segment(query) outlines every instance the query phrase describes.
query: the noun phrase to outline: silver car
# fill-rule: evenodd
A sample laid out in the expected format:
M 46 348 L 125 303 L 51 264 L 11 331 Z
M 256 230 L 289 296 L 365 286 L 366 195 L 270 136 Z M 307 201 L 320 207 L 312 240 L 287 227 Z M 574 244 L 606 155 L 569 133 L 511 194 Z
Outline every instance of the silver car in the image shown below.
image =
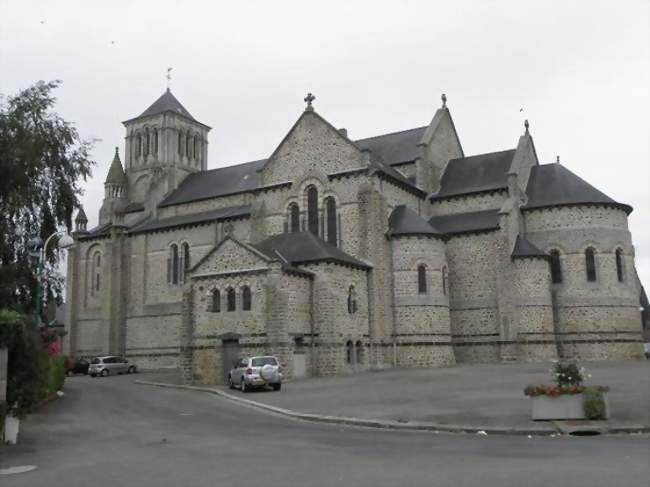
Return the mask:
M 228 374 L 228 382 L 231 389 L 239 387 L 242 392 L 247 392 L 253 388 L 269 385 L 276 391 L 280 391 L 283 377 L 282 368 L 278 360 L 272 356 L 257 356 L 253 357 L 241 357 Z
M 131 374 L 137 372 L 137 368 L 135 364 L 130 364 L 124 357 L 118 356 L 103 356 L 93 358 L 90 362 L 88 373 L 91 377 L 95 377 L 98 375 L 104 376 L 126 373 Z

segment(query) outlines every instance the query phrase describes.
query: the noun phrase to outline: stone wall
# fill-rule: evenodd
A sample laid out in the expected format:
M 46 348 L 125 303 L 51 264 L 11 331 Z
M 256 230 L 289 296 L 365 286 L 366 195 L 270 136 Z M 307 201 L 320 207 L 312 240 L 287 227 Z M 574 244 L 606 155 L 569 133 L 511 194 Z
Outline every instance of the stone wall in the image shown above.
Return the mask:
M 438 216 L 478 211 L 501 208 L 505 202 L 508 195 L 507 190 L 500 190 L 490 192 L 473 194 L 462 196 L 450 197 L 442 199 L 433 200 L 430 208 L 431 216 Z
M 393 280 L 396 365 L 403 367 L 420 367 L 446 365 L 454 363 L 454 358 L 451 341 L 447 276 L 448 272 L 445 254 L 445 243 L 440 239 L 412 236 L 393 238 L 391 242 L 392 248 L 392 264 Z M 426 289 L 421 294 L 418 283 L 418 267 L 424 265 L 426 270 Z
M 451 332 L 456 362 L 499 362 L 499 331 L 497 311 L 496 280 L 497 252 L 497 231 L 488 233 L 472 234 L 453 237 L 447 243 L 447 259 L 449 267 Z
M 515 290 L 514 303 L 516 309 L 513 324 L 516 327 L 513 334 L 518 343 L 519 360 L 528 362 L 541 361 L 550 361 L 558 358 L 555 332 L 554 328 L 552 300 L 550 290 L 550 273 L 548 261 L 542 258 L 516 258 L 512 263 L 512 272 L 513 286 Z
M 544 251 L 560 250 L 562 274 L 562 282 L 552 285 L 556 310 L 556 329 L 560 353 L 563 357 L 581 359 L 620 359 L 641 357 L 642 347 L 638 308 L 638 293 L 635 281 L 630 271 L 634 265 L 634 253 L 625 213 L 622 209 L 594 206 L 574 206 L 530 211 L 524 213 L 529 237 Z M 585 251 L 589 246 L 595 250 L 596 281 L 587 281 Z M 623 281 L 619 282 L 616 270 L 616 253 L 617 248 L 623 251 Z
M 296 175 L 312 171 L 317 171 L 328 174 L 365 167 L 364 158 L 355 145 L 314 112 L 306 111 L 300 118 L 271 157 L 262 172 L 263 186 L 296 180 Z
M 316 274 L 313 283 L 314 302 L 313 307 L 314 328 L 318 337 L 316 341 L 317 357 L 317 374 L 322 375 L 332 375 L 351 372 L 360 367 L 367 367 L 369 358 L 369 345 L 368 296 L 366 271 L 331 263 L 305 265 L 304 268 Z M 348 363 L 346 359 L 346 343 L 351 342 L 355 344 L 360 341 L 363 345 L 361 354 L 364 362 L 356 367 L 354 363 Z M 348 294 L 352 285 L 356 299 L 356 310 L 351 313 L 348 307 Z

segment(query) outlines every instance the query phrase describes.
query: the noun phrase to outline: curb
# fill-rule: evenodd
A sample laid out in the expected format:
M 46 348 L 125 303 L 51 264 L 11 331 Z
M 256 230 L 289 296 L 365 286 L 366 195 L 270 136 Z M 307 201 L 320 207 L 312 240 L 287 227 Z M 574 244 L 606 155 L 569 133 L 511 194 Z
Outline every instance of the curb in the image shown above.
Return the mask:
M 425 422 L 411 422 L 407 423 L 387 420 L 375 420 L 304 413 L 269 405 L 232 395 L 214 388 L 173 384 L 141 380 L 135 380 L 134 383 L 142 385 L 198 391 L 210 393 L 241 404 L 245 404 L 252 407 L 295 419 L 321 423 L 346 425 L 388 430 L 417 431 L 424 431 L 438 433 L 490 434 L 499 435 L 534 436 L 548 436 L 560 434 L 559 430 L 554 427 L 535 429 L 480 427 L 464 425 L 440 424 Z M 635 428 L 633 432 L 643 432 Z M 650 433 L 650 426 L 646 430 Z

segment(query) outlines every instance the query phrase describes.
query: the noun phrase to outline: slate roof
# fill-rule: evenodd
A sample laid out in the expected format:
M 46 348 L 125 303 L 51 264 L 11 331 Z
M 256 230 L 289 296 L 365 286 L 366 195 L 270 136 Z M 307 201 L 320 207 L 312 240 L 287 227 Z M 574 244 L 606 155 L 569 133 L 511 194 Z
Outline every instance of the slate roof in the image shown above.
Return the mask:
M 116 148 L 115 154 L 110 167 L 106 178 L 105 183 L 116 184 L 122 185 L 126 183 L 126 175 L 124 171 L 119 157 L 118 148 Z
M 621 208 L 628 214 L 632 212 L 632 206 L 617 202 L 594 187 L 569 170 L 564 165 L 556 163 L 536 166 L 532 168 L 526 192 L 528 199 L 527 203 L 521 208 L 529 209 L 582 204 L 592 204 L 609 205 Z
M 259 251 L 273 259 L 281 258 L 293 266 L 303 264 L 332 261 L 341 263 L 364 269 L 370 269 L 369 265 L 356 258 L 351 256 L 335 246 L 328 243 L 309 232 L 297 232 L 295 233 L 284 233 L 273 236 L 253 245 Z
M 184 179 L 176 190 L 161 202 L 160 207 L 169 206 L 204 199 L 219 197 L 257 189 L 260 184 L 260 175 L 257 170 L 262 168 L 267 160 L 263 159 L 256 161 L 194 173 L 189 175 Z
M 414 161 L 418 154 L 418 150 L 417 146 L 428 126 L 425 126 L 367 138 L 354 141 L 357 146 L 362 149 L 366 149 L 377 155 L 386 164 L 392 165 L 404 162 Z
M 75 219 L 75 223 L 87 223 L 88 219 L 84 210 L 82 206 L 80 206 L 77 214 Z
M 518 235 L 511 255 L 512 258 L 516 258 L 537 257 L 547 258 L 548 254 L 539 249 L 538 247 L 525 237 Z
M 408 179 L 399 171 L 387 164 L 374 157 L 371 152 L 370 165 L 370 174 L 379 173 L 388 178 L 391 179 L 409 191 L 423 198 L 427 196 L 426 192 L 415 185 L 412 180 Z
M 434 228 L 448 235 L 494 230 L 499 228 L 499 218 L 497 209 L 487 210 L 433 217 L 428 221 Z
M 125 213 L 132 213 L 137 212 L 144 211 L 144 204 L 142 203 L 134 202 L 127 205 L 124 210 Z
M 251 213 L 251 205 L 236 206 L 218 209 L 211 211 L 171 217 L 159 219 L 148 219 L 141 223 L 135 225 L 130 229 L 129 233 L 134 234 L 161 230 L 174 227 L 193 225 L 235 218 L 249 217 Z
M 185 108 L 171 92 L 169 87 L 157 100 L 140 115 L 134 118 L 139 118 L 156 115 L 170 111 L 180 115 L 193 121 L 199 123 Z
M 102 225 L 99 225 L 91 229 L 84 235 L 80 238 L 99 237 L 104 236 L 109 234 L 108 230 L 110 229 L 111 223 L 107 223 Z
M 435 236 L 442 237 L 444 235 L 436 229 L 426 220 L 419 215 L 413 210 L 405 205 L 398 205 L 392 212 L 389 218 L 389 229 L 387 233 L 390 236 Z
M 441 180 L 440 190 L 435 194 L 430 199 L 435 199 L 507 188 L 507 173 L 510 168 L 515 153 L 515 149 L 449 160 Z

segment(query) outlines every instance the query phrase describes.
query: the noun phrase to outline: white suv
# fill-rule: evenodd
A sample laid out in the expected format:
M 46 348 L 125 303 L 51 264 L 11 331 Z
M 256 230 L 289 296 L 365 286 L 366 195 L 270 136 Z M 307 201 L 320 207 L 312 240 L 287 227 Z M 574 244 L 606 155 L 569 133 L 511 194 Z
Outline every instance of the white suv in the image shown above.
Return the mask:
M 228 381 L 230 388 L 239 387 L 242 392 L 247 392 L 255 387 L 262 387 L 269 385 L 276 391 L 280 391 L 283 377 L 281 365 L 275 357 L 271 356 L 257 356 L 255 357 L 242 357 L 228 374 Z

